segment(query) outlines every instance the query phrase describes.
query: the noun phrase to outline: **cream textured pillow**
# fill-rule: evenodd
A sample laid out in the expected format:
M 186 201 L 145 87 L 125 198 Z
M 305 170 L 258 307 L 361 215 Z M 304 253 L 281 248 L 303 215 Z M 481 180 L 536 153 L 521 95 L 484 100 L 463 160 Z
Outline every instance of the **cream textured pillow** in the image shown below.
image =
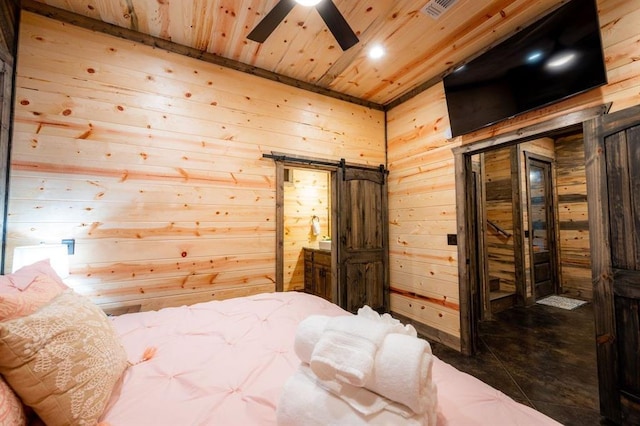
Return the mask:
M 80 295 L 69 290 L 56 297 L 49 303 L 30 315 L 0 323 L 0 372 L 26 405 L 30 406 L 47 425 L 95 425 L 106 406 L 113 389 L 127 365 L 127 356 L 110 322 L 102 310 Z
M 32 282 L 25 290 L 21 291 L 16 288 L 7 286 L 0 286 L 0 321 L 8 320 L 28 315 L 32 313 L 49 302 L 55 297 L 64 291 L 55 280 L 50 277 L 43 275 L 37 275 Z
M 26 419 L 22 404 L 15 394 L 2 378 L 0 378 L 0 425 L 7 426 L 22 426 L 26 425 Z

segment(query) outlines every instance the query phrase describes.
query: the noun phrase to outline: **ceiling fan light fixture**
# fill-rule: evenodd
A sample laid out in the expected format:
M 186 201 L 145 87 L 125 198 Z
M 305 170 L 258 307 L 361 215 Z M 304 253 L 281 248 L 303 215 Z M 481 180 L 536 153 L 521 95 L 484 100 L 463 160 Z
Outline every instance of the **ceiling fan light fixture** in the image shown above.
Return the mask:
M 295 0 L 297 4 L 308 7 L 315 6 L 323 0 Z

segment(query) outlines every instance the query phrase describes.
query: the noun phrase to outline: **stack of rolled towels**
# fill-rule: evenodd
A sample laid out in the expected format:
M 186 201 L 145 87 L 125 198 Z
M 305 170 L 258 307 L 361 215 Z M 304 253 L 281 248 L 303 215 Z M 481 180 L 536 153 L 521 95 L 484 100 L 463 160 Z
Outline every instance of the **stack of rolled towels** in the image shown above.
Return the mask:
M 380 315 L 369 307 L 360 308 L 357 315 L 333 317 L 314 315 L 308 317 L 300 323 L 295 336 L 294 349 L 301 361 L 299 368 L 286 383 L 277 410 L 277 421 L 280 426 L 306 425 L 416 425 L 435 426 L 437 418 L 437 391 L 431 375 L 433 359 L 429 343 L 417 337 L 416 330 L 410 325 L 404 325 L 387 314 Z

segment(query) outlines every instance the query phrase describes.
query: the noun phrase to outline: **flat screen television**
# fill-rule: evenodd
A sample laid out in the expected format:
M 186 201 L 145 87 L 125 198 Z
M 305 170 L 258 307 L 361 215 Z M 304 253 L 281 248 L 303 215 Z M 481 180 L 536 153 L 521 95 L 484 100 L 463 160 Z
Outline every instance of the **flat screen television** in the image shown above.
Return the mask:
M 458 136 L 581 93 L 607 83 L 607 79 L 602 47 L 596 2 L 592 0 L 572 0 L 565 4 L 449 74 L 443 79 L 452 136 Z

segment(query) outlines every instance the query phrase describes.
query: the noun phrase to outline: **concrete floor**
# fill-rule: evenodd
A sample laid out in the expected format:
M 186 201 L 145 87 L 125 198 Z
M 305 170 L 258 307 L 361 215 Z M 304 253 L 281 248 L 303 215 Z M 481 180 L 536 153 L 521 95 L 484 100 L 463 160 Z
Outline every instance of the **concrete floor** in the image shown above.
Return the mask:
M 567 426 L 579 426 L 600 425 L 593 313 L 590 303 L 571 311 L 553 307 L 538 305 L 527 308 L 513 308 L 494 315 L 494 320 L 480 323 L 480 351 L 475 357 L 467 357 L 441 344 L 432 343 L 433 353 L 441 359 L 493 386 L 517 401 L 535 408 Z

